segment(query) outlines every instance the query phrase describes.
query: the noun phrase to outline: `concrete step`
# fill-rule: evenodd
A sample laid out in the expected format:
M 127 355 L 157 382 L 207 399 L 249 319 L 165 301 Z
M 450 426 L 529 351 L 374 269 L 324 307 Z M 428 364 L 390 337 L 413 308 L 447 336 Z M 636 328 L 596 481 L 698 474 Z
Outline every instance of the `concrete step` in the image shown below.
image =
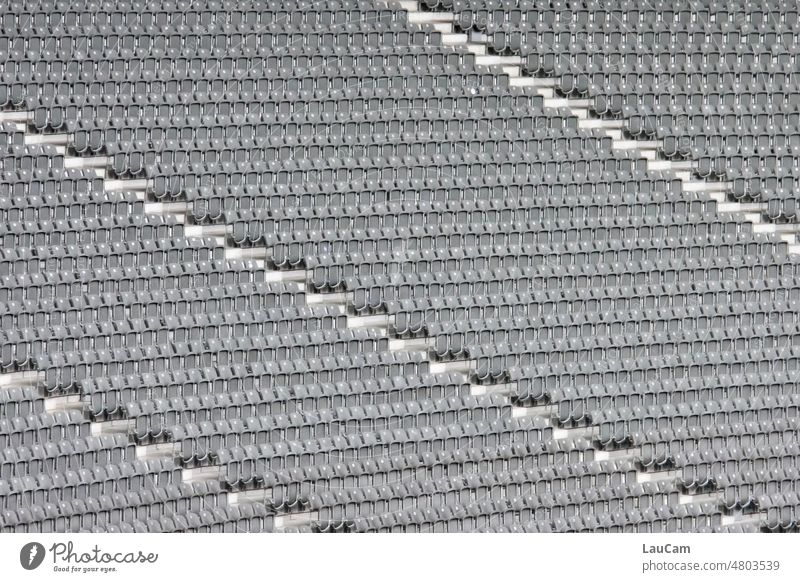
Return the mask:
M 447 23 L 452 23 L 455 19 L 454 13 L 444 12 L 408 12 L 408 22 L 412 24 L 424 24 Z
M 45 399 L 45 411 L 51 413 L 60 411 L 77 410 L 81 410 L 86 408 L 81 395 L 73 394 L 73 395 L 49 397 Z
M 310 524 L 319 519 L 319 515 L 317 511 L 309 511 L 307 512 L 291 513 L 280 515 L 276 515 L 274 518 L 274 526 L 276 530 L 281 530 L 290 527 L 297 527 Z
M 732 187 L 732 183 L 730 182 L 707 181 L 697 180 L 691 180 L 683 182 L 683 190 L 691 192 L 728 192 Z
M 480 55 L 475 57 L 475 64 L 482 66 L 519 66 L 521 63 L 521 58 L 513 56 L 483 55 Z
M 134 422 L 126 419 L 124 420 L 117 420 L 91 423 L 90 428 L 91 433 L 93 436 L 97 436 L 109 434 L 125 434 L 130 432 L 134 427 Z
M 394 322 L 393 318 L 387 315 L 370 315 L 366 316 L 348 316 L 347 323 L 348 328 L 382 327 L 387 327 L 393 324 Z
M 44 378 L 44 374 L 37 371 L 24 371 L 20 372 L 13 372 L 0 374 L 0 388 L 8 388 L 28 386 L 33 386 L 37 384 L 39 380 Z
M 86 169 L 107 168 L 111 161 L 110 158 L 103 156 L 99 156 L 95 157 L 66 157 L 64 161 L 64 168 Z
M 668 160 L 654 160 L 648 164 L 648 169 L 658 171 L 691 171 L 695 166 L 694 162 L 687 160 L 676 161 Z
M 117 179 L 113 180 L 104 180 L 104 187 L 105 191 L 145 191 L 149 186 L 149 180 L 145 179 Z
M 346 305 L 348 301 L 348 293 L 337 292 L 339 293 L 310 293 L 306 295 L 306 305 Z
M 456 372 L 466 374 L 471 373 L 475 368 L 476 362 L 471 360 L 460 360 L 456 361 L 436 362 L 431 362 L 430 367 L 430 373 L 443 373 Z
M 248 503 L 265 503 L 272 500 L 272 490 L 269 488 L 260 488 L 256 489 L 228 493 L 228 504 L 233 505 Z
M 442 43 L 447 46 L 457 46 L 466 45 L 468 42 L 468 36 L 465 34 L 453 33 L 448 34 L 442 34 Z
M 24 143 L 27 145 L 36 145 L 40 144 L 45 145 L 56 145 L 65 146 L 69 144 L 69 134 L 26 134 L 24 137 Z
M 189 204 L 186 202 L 149 202 L 145 204 L 144 209 L 145 213 L 152 214 L 171 214 L 178 215 L 181 219 L 185 218 L 186 213 L 189 211 Z
M 226 259 L 237 260 L 244 260 L 265 261 L 268 255 L 266 247 L 249 247 L 245 248 L 233 247 L 227 247 L 225 251 Z
M 717 212 L 731 212 L 754 213 L 762 213 L 766 211 L 766 205 L 759 203 L 747 203 L 727 202 L 723 202 L 717 204 Z
M 477 56 L 486 55 L 487 51 L 485 45 L 477 44 L 471 44 L 469 43 L 464 46 L 468 51 Z
M 304 283 L 307 281 L 308 275 L 307 271 L 303 270 L 291 270 L 287 271 L 269 271 L 265 273 L 265 282 L 299 282 Z
M 180 445 L 177 443 L 169 442 L 150 445 L 142 445 L 136 446 L 136 455 L 137 459 L 144 460 L 160 458 L 171 458 L 177 455 L 180 450 Z
M 652 140 L 624 140 L 615 140 L 614 145 L 615 149 L 623 149 L 656 150 L 660 148 L 663 142 Z
M 494 394 L 505 395 L 507 396 L 513 394 L 516 390 L 516 382 L 487 385 L 479 385 L 475 384 L 471 385 L 470 393 L 475 396 Z
M 227 236 L 228 229 L 226 225 L 222 224 L 215 224 L 211 225 L 187 225 L 184 229 L 184 235 L 188 237 L 223 237 Z
M 625 126 L 623 120 L 601 119 L 586 119 L 579 122 L 580 127 L 588 129 L 621 129 Z
M 5 122 L 27 122 L 33 119 L 33 115 L 31 112 L 23 111 L 0 111 L 0 123 Z
M 555 80 L 548 78 L 539 78 L 535 77 L 521 76 L 520 78 L 511 80 L 510 84 L 513 86 L 519 86 L 543 88 L 553 88 L 555 85 Z

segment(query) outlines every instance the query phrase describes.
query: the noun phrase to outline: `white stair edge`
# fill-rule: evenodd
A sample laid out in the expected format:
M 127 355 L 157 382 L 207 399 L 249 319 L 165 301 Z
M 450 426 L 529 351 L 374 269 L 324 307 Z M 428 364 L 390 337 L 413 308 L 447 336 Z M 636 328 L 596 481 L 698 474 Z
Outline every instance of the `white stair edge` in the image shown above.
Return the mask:
M 553 439 L 567 439 L 586 438 L 591 439 L 599 435 L 599 427 L 582 427 L 566 428 L 558 427 L 553 429 Z
M 191 224 L 184 227 L 184 236 L 189 237 L 225 237 L 228 233 L 228 227 L 224 224 L 202 225 Z M 265 249 L 262 247 L 262 254 Z
M 92 436 L 98 436 L 106 434 L 110 434 L 129 433 L 134 427 L 134 422 L 126 419 L 126 420 L 103 421 L 91 423 L 90 428 Z
M 733 184 L 730 182 L 705 181 L 699 180 L 689 180 L 683 182 L 683 187 L 685 191 L 696 192 L 726 192 L 732 188 Z
M 746 514 L 722 515 L 721 525 L 731 525 L 751 523 L 760 524 L 767 518 L 767 514 L 765 512 Z
M 662 146 L 662 142 L 657 140 L 614 140 L 614 147 L 617 149 L 658 149 Z
M 110 158 L 104 156 L 88 157 L 79 157 L 69 156 L 64 159 L 64 168 L 85 169 L 102 169 L 107 168 L 110 163 Z
M 691 171 L 695 166 L 694 162 L 687 160 L 681 160 L 677 161 L 669 160 L 655 160 L 648 163 L 648 169 L 658 171 L 676 171 L 678 170 Z
M 641 449 L 638 447 L 629 448 L 612 450 L 596 450 L 594 454 L 594 461 L 606 461 L 622 459 L 639 457 L 641 453 Z
M 145 179 L 113 179 L 113 180 L 104 180 L 104 189 L 107 191 L 145 191 L 149 186 L 149 180 Z
M 722 502 L 722 491 L 714 491 L 709 493 L 697 494 L 679 494 L 679 504 L 703 503 L 712 502 Z
M 274 521 L 274 526 L 276 530 L 280 529 L 284 529 L 288 527 L 295 527 L 309 524 L 319 519 L 319 513 L 316 511 L 306 511 L 308 512 L 293 513 L 289 513 L 275 516 Z
M 465 47 L 467 51 L 477 56 L 482 56 L 486 55 L 486 48 L 484 45 L 467 43 Z
M 26 133 L 23 140 L 25 145 L 54 145 L 65 146 L 69 144 L 69 134 L 32 134 Z
M 347 327 L 352 329 L 370 327 L 387 327 L 395 322 L 389 315 L 369 315 L 367 316 L 348 316 L 347 321 Z
M 455 14 L 448 12 L 432 12 L 408 11 L 408 23 L 414 24 L 452 23 L 455 19 Z
M 646 471 L 641 471 L 637 473 L 637 482 L 641 483 L 645 482 L 656 481 L 674 480 L 681 476 L 681 472 L 678 470 L 668 470 L 664 471 L 654 471 L 650 472 Z
M 306 282 L 307 278 L 307 272 L 303 270 L 292 270 L 290 271 L 267 271 L 265 274 L 265 282 Z
M 29 121 L 33 119 L 33 113 L 26 111 L 0 111 L 0 123 L 5 122 L 25 122 Z
M 185 215 L 189 210 L 189 202 L 146 202 L 144 206 L 144 212 L 150 214 L 168 214 Z
M 271 499 L 272 495 L 272 488 L 260 488 L 258 489 L 254 489 L 228 493 L 227 498 L 228 505 L 233 505 L 245 503 L 262 503 Z
M 178 443 L 167 442 L 169 443 L 163 443 L 148 445 L 137 445 L 135 449 L 137 459 L 145 460 L 159 458 L 170 458 L 175 456 L 181 448 Z
M 758 203 L 749 203 L 727 202 L 720 202 L 717 206 L 717 212 L 738 212 L 750 214 L 755 213 L 761 213 L 766 212 L 767 206 L 766 204 Z
M 218 465 L 213 465 L 211 466 L 192 468 L 184 468 L 182 471 L 182 481 L 193 482 L 215 480 L 219 480 L 223 473 L 223 467 Z
M 470 392 L 472 396 L 490 395 L 495 394 L 508 396 L 512 394 L 516 391 L 516 382 L 510 382 L 512 383 L 507 383 L 487 385 L 480 385 L 474 384 L 470 386 Z
M 502 56 L 485 54 L 475 56 L 475 64 L 479 66 L 519 66 L 523 63 L 519 57 L 509 56 Z
M 431 338 L 415 338 L 411 339 L 389 339 L 389 349 L 393 351 L 423 351 L 429 349 L 432 345 L 434 340 Z
M 623 129 L 625 124 L 620 120 L 590 118 L 592 119 L 579 120 L 579 127 L 587 129 Z
M 475 362 L 471 360 L 459 360 L 457 361 L 452 361 L 442 362 L 434 361 L 430 363 L 429 369 L 430 373 L 439 373 L 456 372 L 468 374 L 475 369 Z
M 513 87 L 535 87 L 534 78 L 526 77 L 523 76 L 515 77 L 512 76 L 509 80 L 509 85 Z
M 519 86 L 526 86 L 535 87 L 543 89 L 551 89 L 555 87 L 555 79 L 551 78 L 534 77 L 522 75 L 513 82 Z
M 225 258 L 232 260 L 251 260 L 260 263 L 260 268 L 264 268 L 264 262 L 268 255 L 266 247 L 258 247 L 238 248 L 227 246 L 225 246 Z M 305 278 L 302 279 L 304 282 Z
M 306 295 L 306 305 L 318 305 L 337 304 L 346 305 L 348 301 L 348 293 L 337 292 L 335 293 L 310 293 Z
M 540 406 L 532 406 L 528 407 L 520 406 L 516 406 L 512 407 L 512 418 L 531 417 L 539 416 L 548 418 L 557 412 L 557 406 L 553 405 L 542 405 Z
M 788 234 L 795 235 L 800 234 L 800 225 L 796 224 L 775 224 L 767 222 L 761 222 L 760 218 L 757 220 L 753 219 L 751 213 L 746 213 L 747 220 L 753 223 L 753 233 L 782 234 Z
M 44 375 L 37 371 L 22 371 L 20 372 L 0 373 L 0 388 L 30 386 L 36 385 Z
M 544 107 L 549 108 L 557 109 L 558 108 L 566 108 L 570 107 L 569 99 L 561 97 L 545 97 L 544 102 Z
M 448 46 L 456 46 L 463 45 L 467 44 L 468 38 L 467 34 L 453 33 L 447 34 L 442 34 L 442 44 Z
M 72 395 L 49 397 L 45 399 L 45 412 L 52 413 L 60 411 L 75 410 L 83 409 L 85 405 L 81 396 L 77 394 L 70 394 Z

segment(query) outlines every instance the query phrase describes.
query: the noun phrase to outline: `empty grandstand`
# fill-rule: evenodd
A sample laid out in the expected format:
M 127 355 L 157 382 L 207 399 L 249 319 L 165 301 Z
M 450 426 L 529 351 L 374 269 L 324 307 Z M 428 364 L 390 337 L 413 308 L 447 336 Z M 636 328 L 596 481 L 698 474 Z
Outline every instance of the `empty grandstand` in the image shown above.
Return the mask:
M 414 0 L 15 0 L 0 10 L 0 532 L 743 532 L 796 530 L 800 524 L 800 250 L 797 241 L 800 182 L 800 26 L 796 1 Z

